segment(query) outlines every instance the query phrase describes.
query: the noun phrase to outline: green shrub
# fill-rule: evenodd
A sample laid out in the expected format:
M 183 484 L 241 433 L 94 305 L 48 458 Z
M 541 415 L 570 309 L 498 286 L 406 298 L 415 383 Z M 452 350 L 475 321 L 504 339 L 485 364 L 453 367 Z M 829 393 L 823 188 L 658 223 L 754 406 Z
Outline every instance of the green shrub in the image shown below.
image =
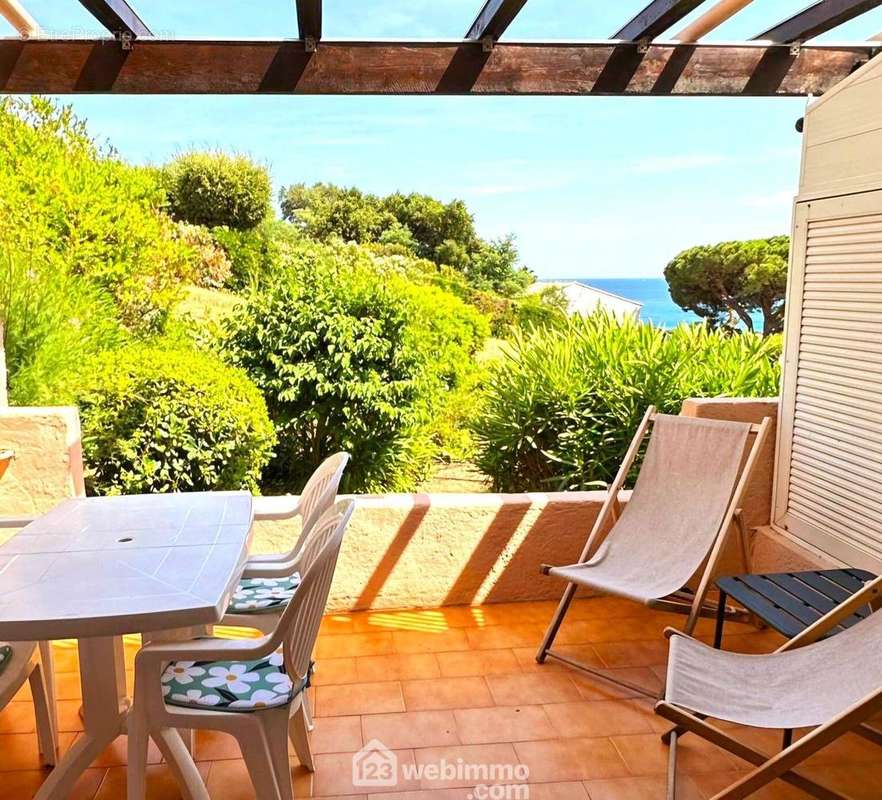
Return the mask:
M 305 243 L 288 255 L 287 272 L 252 296 L 229 325 L 228 351 L 233 362 L 244 368 L 264 394 L 279 436 L 278 454 L 266 472 L 267 483 L 276 489 L 297 490 L 324 457 L 341 448 L 354 456 L 345 479 L 348 491 L 410 490 L 424 474 L 435 450 L 433 422 L 450 389 L 459 382 L 484 329 L 483 319 L 461 301 L 437 288 L 415 286 L 397 273 L 379 271 L 360 247 L 331 247 Z
M 192 251 L 174 237 L 174 225 L 159 209 L 164 197 L 153 170 L 131 167 L 95 145 L 69 108 L 60 108 L 41 98 L 30 100 L 0 99 L 0 241 L 3 247 L 34 254 L 34 262 L 51 264 L 72 276 L 79 276 L 113 297 L 120 321 L 139 334 L 160 331 L 179 294 L 181 284 L 191 277 Z
M 242 156 L 233 156 L 220 152 L 191 152 L 179 156 L 166 167 L 165 182 L 170 212 L 178 220 L 209 227 L 225 226 L 237 230 L 246 230 L 258 226 L 269 214 L 271 190 L 270 178 L 267 169 Z
M 620 322 L 599 313 L 586 317 L 576 316 L 555 327 L 540 328 L 529 334 L 517 334 L 505 358 L 491 368 L 481 410 L 474 425 L 479 451 L 476 463 L 492 479 L 496 490 L 509 491 L 589 488 L 612 480 L 646 407 L 654 404 L 662 412 L 677 413 L 684 398 L 695 396 L 772 396 L 778 393 L 780 337 L 763 338 L 752 334 L 729 336 L 697 326 L 681 326 L 671 332 L 629 319 Z
M 262 397 L 243 373 L 220 362 L 212 355 L 175 346 L 166 348 L 159 343 L 153 346 L 137 345 L 105 353 L 84 363 L 81 370 L 55 389 L 56 396 L 79 405 L 83 432 L 83 447 L 88 489 L 93 494 L 123 494 L 180 491 L 255 489 L 274 445 L 274 434 Z

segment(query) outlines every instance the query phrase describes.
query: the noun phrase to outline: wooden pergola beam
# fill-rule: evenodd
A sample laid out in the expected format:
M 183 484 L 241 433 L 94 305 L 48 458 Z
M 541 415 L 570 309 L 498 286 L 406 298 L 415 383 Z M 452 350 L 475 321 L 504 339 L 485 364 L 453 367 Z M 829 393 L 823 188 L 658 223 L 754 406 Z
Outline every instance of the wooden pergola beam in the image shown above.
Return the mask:
M 21 36 L 26 37 L 34 36 L 40 34 L 40 26 L 25 8 L 21 4 L 18 0 L 0 0 L 0 16 L 2 16 L 16 29 Z
M 80 2 L 111 34 L 118 38 L 125 36 L 133 38 L 144 37 L 151 37 L 153 34 L 147 26 L 126 0 L 80 0 Z
M 882 4 L 882 0 L 819 0 L 809 7 L 758 35 L 753 39 L 784 43 L 793 43 L 809 40 Z
M 675 41 L 686 43 L 693 43 L 698 41 L 703 37 L 717 28 L 747 6 L 751 4 L 754 0 L 719 0 L 715 5 L 673 37 Z
M 300 39 L 306 42 L 310 40 L 316 42 L 320 40 L 322 36 L 322 0 L 296 0 L 298 26 Z
M 494 40 L 498 40 L 524 6 L 527 0 L 486 0 L 475 20 L 470 27 L 464 38 L 468 40 L 479 40 L 489 37 Z
M 794 96 L 821 95 L 880 50 L 879 45 L 809 46 L 792 53 L 790 47 L 748 43 L 736 45 L 698 45 L 655 44 L 645 48 L 613 42 L 536 44 L 532 43 L 499 43 L 488 53 L 468 42 L 324 42 L 316 52 L 306 52 L 300 41 L 222 41 L 144 40 L 128 51 L 109 40 L 36 40 L 0 39 L 0 93 L 232 94 L 270 93 L 289 94 L 589 95 L 697 95 Z
M 653 0 L 632 19 L 616 32 L 610 38 L 635 42 L 643 40 L 651 40 L 663 33 L 671 27 L 679 22 L 701 4 L 705 0 Z

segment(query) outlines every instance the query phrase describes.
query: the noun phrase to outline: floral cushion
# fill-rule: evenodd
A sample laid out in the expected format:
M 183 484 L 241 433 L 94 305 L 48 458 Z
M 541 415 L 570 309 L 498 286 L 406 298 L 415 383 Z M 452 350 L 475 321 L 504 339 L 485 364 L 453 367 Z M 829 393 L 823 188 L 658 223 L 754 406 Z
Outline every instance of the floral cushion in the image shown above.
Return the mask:
M 286 705 L 309 685 L 309 675 L 295 687 L 285 671 L 283 655 L 280 650 L 259 661 L 234 662 L 222 661 L 191 662 L 181 661 L 170 663 L 161 677 L 163 694 L 167 704 L 178 706 L 247 712 Z
M 280 578 L 265 578 L 243 579 L 239 583 L 228 608 L 228 613 L 263 613 L 276 610 L 288 604 L 293 597 L 300 583 L 300 573 L 295 573 L 291 576 Z
M 0 673 L 1 675 L 12 658 L 13 652 L 12 647 L 9 645 L 4 643 L 0 643 Z

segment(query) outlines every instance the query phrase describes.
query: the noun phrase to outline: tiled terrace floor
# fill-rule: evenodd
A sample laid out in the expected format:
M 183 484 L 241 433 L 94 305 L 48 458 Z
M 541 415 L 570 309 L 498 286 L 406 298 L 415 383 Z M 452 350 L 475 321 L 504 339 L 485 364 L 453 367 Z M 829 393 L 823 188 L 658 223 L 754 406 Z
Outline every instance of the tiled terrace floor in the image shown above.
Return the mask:
M 652 800 L 664 797 L 665 749 L 658 734 L 666 725 L 652 714 L 650 701 L 626 697 L 606 685 L 560 666 L 535 664 L 533 653 L 554 607 L 549 602 L 435 610 L 363 613 L 327 617 L 319 642 L 314 690 L 316 772 L 310 776 L 291 758 L 297 797 L 346 798 L 363 793 L 351 784 L 351 754 L 375 737 L 397 752 L 401 762 L 423 764 L 441 760 L 522 764 L 529 766 L 530 800 Z M 622 671 L 629 679 L 658 687 L 665 659 L 664 625 L 682 623 L 682 618 L 648 612 L 627 602 L 604 599 L 577 601 L 558 640 L 573 656 Z M 32 708 L 25 693 L 0 714 L 0 800 L 23 800 L 30 797 L 46 775 L 38 767 Z M 882 750 L 854 736 L 814 757 L 806 772 L 857 798 L 882 798 Z M 682 800 L 707 799 L 736 778 L 744 763 L 693 736 L 681 741 Z M 213 800 L 245 800 L 254 796 L 234 740 L 219 734 L 198 735 L 196 755 Z M 80 783 L 74 800 L 125 798 L 125 738 L 120 738 L 94 765 Z M 71 643 L 59 643 L 55 652 L 63 747 L 69 747 L 80 729 L 76 647 Z M 399 792 L 373 793 L 367 800 L 464 800 L 470 791 L 459 783 L 424 780 L 398 786 Z M 778 644 L 774 634 L 731 624 L 725 646 L 747 652 L 766 652 Z M 172 778 L 153 750 L 149 789 L 150 800 L 179 797 Z M 780 783 L 756 797 L 789 800 L 806 796 Z M 777 732 L 745 732 L 756 744 L 773 751 L 780 740 Z M 126 646 L 131 659 L 138 643 Z M 711 633 L 706 620 L 700 633 Z

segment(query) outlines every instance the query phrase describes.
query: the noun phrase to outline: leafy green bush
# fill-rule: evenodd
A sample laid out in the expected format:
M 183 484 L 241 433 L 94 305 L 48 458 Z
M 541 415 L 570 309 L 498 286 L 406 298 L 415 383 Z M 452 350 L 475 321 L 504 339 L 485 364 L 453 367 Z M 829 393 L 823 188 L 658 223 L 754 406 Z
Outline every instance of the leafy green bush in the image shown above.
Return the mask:
M 246 230 L 258 226 L 269 214 L 271 190 L 270 178 L 267 169 L 242 156 L 233 156 L 220 152 L 190 152 L 177 157 L 165 168 L 165 182 L 170 212 L 178 220 L 209 227 L 225 226 L 237 230 Z
M 227 346 L 231 360 L 245 369 L 263 393 L 279 436 L 278 454 L 266 472 L 267 483 L 277 489 L 296 490 L 327 455 L 342 448 L 354 457 L 345 479 L 347 490 L 410 490 L 423 474 L 435 450 L 433 421 L 449 390 L 459 382 L 487 328 L 483 318 L 463 302 L 437 288 L 416 286 L 394 272 L 380 272 L 360 247 L 330 247 L 306 243 L 289 255 L 288 272 L 252 295 L 230 324 Z
M 761 337 L 751 334 L 729 336 L 697 326 L 681 326 L 669 332 L 631 319 L 620 321 L 599 313 L 586 317 L 576 316 L 557 326 L 517 335 L 504 360 L 491 369 L 481 410 L 474 425 L 479 449 L 477 464 L 492 480 L 497 491 L 588 488 L 612 480 L 646 407 L 653 404 L 665 413 L 677 413 L 684 398 L 696 396 L 771 396 L 778 393 L 780 337 Z
M 192 251 L 175 237 L 173 223 L 159 210 L 164 196 L 152 170 L 132 167 L 118 160 L 110 150 L 100 150 L 88 136 L 84 125 L 70 111 L 38 97 L 30 101 L 0 99 L 0 242 L 4 248 L 32 254 L 34 263 L 50 263 L 67 275 L 80 276 L 113 297 L 121 323 L 142 334 L 160 331 L 183 283 L 191 277 Z
M 161 344 L 137 345 L 102 354 L 83 363 L 82 369 L 54 389 L 55 396 L 79 406 L 83 432 L 83 447 L 89 492 L 96 494 L 125 494 L 176 491 L 255 489 L 274 445 L 274 435 L 263 398 L 242 372 L 226 365 L 210 354 Z

